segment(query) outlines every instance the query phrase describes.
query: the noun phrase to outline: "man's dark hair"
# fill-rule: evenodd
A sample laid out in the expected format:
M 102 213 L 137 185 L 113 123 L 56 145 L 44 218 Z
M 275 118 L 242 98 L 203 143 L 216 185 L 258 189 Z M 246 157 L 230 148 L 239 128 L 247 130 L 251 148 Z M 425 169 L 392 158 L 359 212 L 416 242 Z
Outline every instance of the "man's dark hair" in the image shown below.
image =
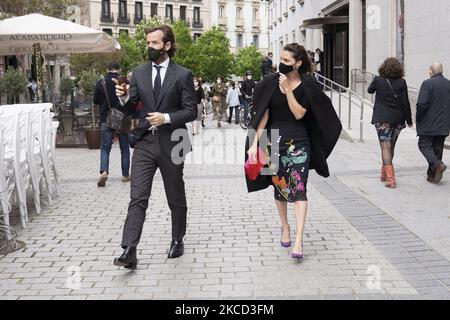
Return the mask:
M 394 57 L 390 57 L 385 60 L 378 70 L 380 76 L 384 78 L 389 78 L 396 79 L 404 77 L 404 69 L 398 59 Z
M 148 35 L 148 34 L 159 30 L 163 32 L 163 40 L 164 46 L 167 42 L 171 42 L 171 47 L 167 53 L 171 59 L 175 55 L 176 49 L 175 40 L 175 36 L 173 31 L 169 26 L 165 25 L 161 25 L 159 26 L 146 28 L 145 30 L 145 34 Z
M 269 55 L 273 55 L 272 51 L 271 53 L 270 51 L 268 54 L 269 57 Z
M 293 57 L 296 61 L 297 62 L 302 60 L 302 64 L 299 69 L 299 72 L 303 74 L 308 74 L 312 73 L 312 66 L 310 58 L 305 48 L 297 43 L 292 43 L 284 46 L 283 50 L 291 52 Z
M 119 63 L 115 62 L 110 62 L 107 66 L 107 70 L 120 70 L 120 66 Z
M 322 52 L 320 48 L 318 48 L 314 51 L 318 52 L 316 51 Z

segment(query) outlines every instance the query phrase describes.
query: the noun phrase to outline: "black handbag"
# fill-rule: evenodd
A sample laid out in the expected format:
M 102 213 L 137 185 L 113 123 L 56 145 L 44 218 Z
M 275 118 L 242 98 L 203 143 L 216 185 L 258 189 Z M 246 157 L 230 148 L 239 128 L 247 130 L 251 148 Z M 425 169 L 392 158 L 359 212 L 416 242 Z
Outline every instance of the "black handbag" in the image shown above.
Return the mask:
M 108 112 L 106 122 L 106 127 L 112 129 L 120 131 L 124 133 L 129 133 L 131 130 L 131 121 L 128 116 L 127 116 L 121 111 L 116 108 L 112 108 L 110 102 L 109 97 L 106 86 L 105 78 L 102 76 L 102 84 L 103 88 L 108 104 L 109 109 Z

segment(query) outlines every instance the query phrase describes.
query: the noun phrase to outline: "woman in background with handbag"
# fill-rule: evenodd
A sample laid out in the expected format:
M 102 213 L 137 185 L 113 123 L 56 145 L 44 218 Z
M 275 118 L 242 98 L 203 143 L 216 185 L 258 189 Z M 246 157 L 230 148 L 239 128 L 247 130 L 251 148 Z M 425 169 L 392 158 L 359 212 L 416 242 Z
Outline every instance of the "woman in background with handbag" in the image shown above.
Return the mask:
M 376 93 L 372 119 L 371 123 L 374 124 L 379 140 L 381 151 L 382 164 L 380 176 L 380 181 L 385 182 L 385 186 L 391 188 L 396 188 L 396 181 L 393 161 L 396 143 L 400 133 L 406 126 L 406 122 L 410 128 L 413 126 L 407 85 L 404 79 L 404 69 L 400 62 L 395 58 L 392 57 L 385 60 L 378 70 L 380 76 L 376 76 L 368 88 L 368 93 L 372 94 Z
M 321 175 L 325 177 L 329 176 L 326 160 L 338 140 L 342 127 L 329 98 L 321 91 L 315 78 L 311 76 L 311 63 L 308 55 L 304 47 L 296 43 L 285 45 L 281 54 L 279 69 L 279 74 L 268 75 L 256 86 L 254 94 L 254 110 L 255 114 L 250 123 L 250 131 L 257 130 L 253 139 L 250 132 L 246 144 L 246 176 L 247 188 L 249 192 L 259 191 L 273 184 L 274 189 L 274 196 L 281 222 L 281 247 L 291 247 L 290 230 L 287 215 L 287 203 L 293 203 L 296 222 L 296 235 L 291 256 L 295 259 L 303 259 L 303 234 L 308 206 L 307 193 L 307 181 L 310 168 L 314 168 Z M 271 163 L 266 173 L 259 172 L 268 160 L 268 153 L 272 154 L 270 158 L 278 160 L 278 165 Z M 267 153 L 259 147 L 263 134 L 267 135 L 268 141 Z M 265 129 L 269 130 L 268 134 Z

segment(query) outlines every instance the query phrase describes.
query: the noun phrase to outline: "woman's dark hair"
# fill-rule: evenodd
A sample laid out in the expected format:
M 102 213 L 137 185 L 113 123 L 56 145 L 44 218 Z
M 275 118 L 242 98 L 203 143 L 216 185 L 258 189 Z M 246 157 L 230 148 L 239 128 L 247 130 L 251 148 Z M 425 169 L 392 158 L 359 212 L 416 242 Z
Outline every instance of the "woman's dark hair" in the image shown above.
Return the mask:
M 305 48 L 297 43 L 292 43 L 284 46 L 283 50 L 291 52 L 293 57 L 296 61 L 297 62 L 302 60 L 302 64 L 299 69 L 299 73 L 304 74 L 308 74 L 312 73 L 312 66 L 310 58 Z
M 172 58 L 175 54 L 176 51 L 175 36 L 173 31 L 169 26 L 165 25 L 155 26 L 157 27 L 146 28 L 145 30 L 145 34 L 148 35 L 148 34 L 159 30 L 163 32 L 163 40 L 164 46 L 167 42 L 171 42 L 171 47 L 168 52 L 169 57 Z
M 230 85 L 234 90 L 235 88 L 235 82 L 232 80 L 230 80 Z
M 395 79 L 404 77 L 404 69 L 398 59 L 394 57 L 390 57 L 385 60 L 378 70 L 380 76 L 384 78 L 390 78 Z

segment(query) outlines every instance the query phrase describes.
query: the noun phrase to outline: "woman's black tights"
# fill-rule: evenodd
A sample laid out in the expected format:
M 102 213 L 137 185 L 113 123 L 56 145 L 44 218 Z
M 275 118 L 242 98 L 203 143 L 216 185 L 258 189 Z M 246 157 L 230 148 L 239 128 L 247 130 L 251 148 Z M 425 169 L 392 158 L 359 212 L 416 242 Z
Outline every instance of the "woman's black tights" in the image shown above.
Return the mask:
M 391 141 L 380 141 L 381 152 L 383 165 L 392 165 L 392 160 L 393 162 L 395 148 L 396 142 L 397 140 L 392 139 Z

